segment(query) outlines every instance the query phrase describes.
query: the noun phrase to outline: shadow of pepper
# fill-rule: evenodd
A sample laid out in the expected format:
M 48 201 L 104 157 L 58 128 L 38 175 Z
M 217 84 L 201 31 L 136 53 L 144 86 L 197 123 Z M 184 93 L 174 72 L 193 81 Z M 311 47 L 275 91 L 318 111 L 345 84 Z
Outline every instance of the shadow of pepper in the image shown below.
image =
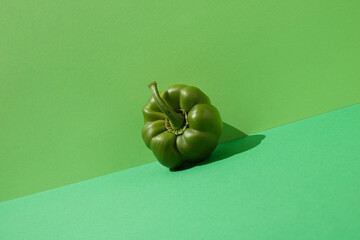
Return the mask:
M 248 135 L 237 129 L 228 124 L 224 123 L 223 133 L 219 141 L 218 145 L 210 157 L 195 164 L 188 163 L 184 163 L 183 165 L 178 168 L 174 169 L 170 169 L 170 171 L 180 171 L 188 169 L 193 167 L 198 166 L 209 164 L 218 161 L 223 160 L 237 154 L 244 152 L 253 148 L 260 144 L 265 137 L 265 135 L 257 134 L 248 136 Z
M 241 138 L 249 135 L 232 126 L 224 122 L 223 123 L 223 128 L 222 133 L 219 139 L 219 143 L 227 142 L 236 139 Z
M 213 162 L 222 160 L 230 157 L 237 154 L 244 152 L 253 148 L 260 144 L 261 142 L 265 137 L 265 135 L 259 135 L 253 135 L 244 137 L 227 142 L 219 144 L 215 150 L 210 157 L 198 163 L 197 165 L 204 165 L 209 164 Z

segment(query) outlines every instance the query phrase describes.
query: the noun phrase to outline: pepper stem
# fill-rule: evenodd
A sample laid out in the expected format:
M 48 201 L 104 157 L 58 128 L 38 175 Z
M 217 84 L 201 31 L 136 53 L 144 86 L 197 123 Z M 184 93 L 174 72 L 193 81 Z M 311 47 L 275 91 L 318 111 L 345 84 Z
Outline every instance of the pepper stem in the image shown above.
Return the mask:
M 160 95 L 157 88 L 157 83 L 154 81 L 147 86 L 151 89 L 153 97 L 157 105 L 163 113 L 167 116 L 171 123 L 173 127 L 177 129 L 182 128 L 184 123 L 184 119 L 182 115 L 176 113 L 171 107 L 166 104 L 160 96 Z

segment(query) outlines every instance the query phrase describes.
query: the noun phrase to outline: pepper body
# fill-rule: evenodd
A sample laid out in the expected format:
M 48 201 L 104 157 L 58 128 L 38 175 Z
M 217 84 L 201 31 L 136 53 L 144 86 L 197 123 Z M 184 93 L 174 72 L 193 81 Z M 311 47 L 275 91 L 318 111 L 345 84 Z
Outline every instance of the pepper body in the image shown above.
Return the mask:
M 145 124 L 142 129 L 142 137 L 147 147 L 151 149 L 158 160 L 161 164 L 171 169 L 175 169 L 180 167 L 186 163 L 194 163 L 208 158 L 216 147 L 222 131 L 222 120 L 218 111 L 211 103 L 210 99 L 199 89 L 193 86 L 181 85 L 174 85 L 159 93 L 157 90 L 156 81 L 148 85 L 153 90 L 153 95 L 143 109 L 144 122 Z

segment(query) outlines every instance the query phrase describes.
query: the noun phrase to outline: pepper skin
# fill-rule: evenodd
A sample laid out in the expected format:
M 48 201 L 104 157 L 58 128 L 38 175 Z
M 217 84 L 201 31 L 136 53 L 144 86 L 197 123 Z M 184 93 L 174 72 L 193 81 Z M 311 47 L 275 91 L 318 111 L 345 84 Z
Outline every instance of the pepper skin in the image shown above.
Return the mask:
M 148 85 L 152 92 L 152 96 L 143 109 L 144 122 L 145 124 L 142 129 L 142 137 L 147 147 L 152 150 L 158 161 L 163 165 L 173 170 L 180 168 L 187 164 L 194 164 L 209 157 L 217 145 L 222 131 L 222 120 L 218 111 L 211 103 L 209 98 L 199 89 L 193 86 L 181 85 L 174 85 L 159 94 L 156 82 L 153 82 Z

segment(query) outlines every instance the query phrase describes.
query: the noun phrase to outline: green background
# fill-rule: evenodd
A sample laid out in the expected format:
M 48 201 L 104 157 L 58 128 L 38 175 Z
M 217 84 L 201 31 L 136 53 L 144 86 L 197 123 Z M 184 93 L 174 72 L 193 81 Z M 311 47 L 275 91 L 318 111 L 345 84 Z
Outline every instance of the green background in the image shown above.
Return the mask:
M 356 240 L 360 239 L 360 150 L 359 146 L 360 132 L 360 104 L 352 106 L 220 144 L 210 159 L 199 166 L 178 172 L 169 172 L 156 162 L 17 199 L 0 203 L 0 240 L 97 240 L 101 239 L 112 240 L 124 239 L 135 240 L 149 239 L 164 240 L 172 239 L 247 240 Z
M 339 0 L 275 1 L 141 1 L 137 0 L 127 1 L 91 1 L 0 0 L 0 200 L 6 200 L 117 171 L 151 162 L 155 160 L 142 141 L 140 132 L 143 123 L 141 109 L 151 95 L 147 83 L 157 80 L 160 90 L 178 82 L 197 86 L 210 96 L 213 103 L 220 111 L 225 122 L 248 134 L 254 133 L 360 102 L 360 2 Z

